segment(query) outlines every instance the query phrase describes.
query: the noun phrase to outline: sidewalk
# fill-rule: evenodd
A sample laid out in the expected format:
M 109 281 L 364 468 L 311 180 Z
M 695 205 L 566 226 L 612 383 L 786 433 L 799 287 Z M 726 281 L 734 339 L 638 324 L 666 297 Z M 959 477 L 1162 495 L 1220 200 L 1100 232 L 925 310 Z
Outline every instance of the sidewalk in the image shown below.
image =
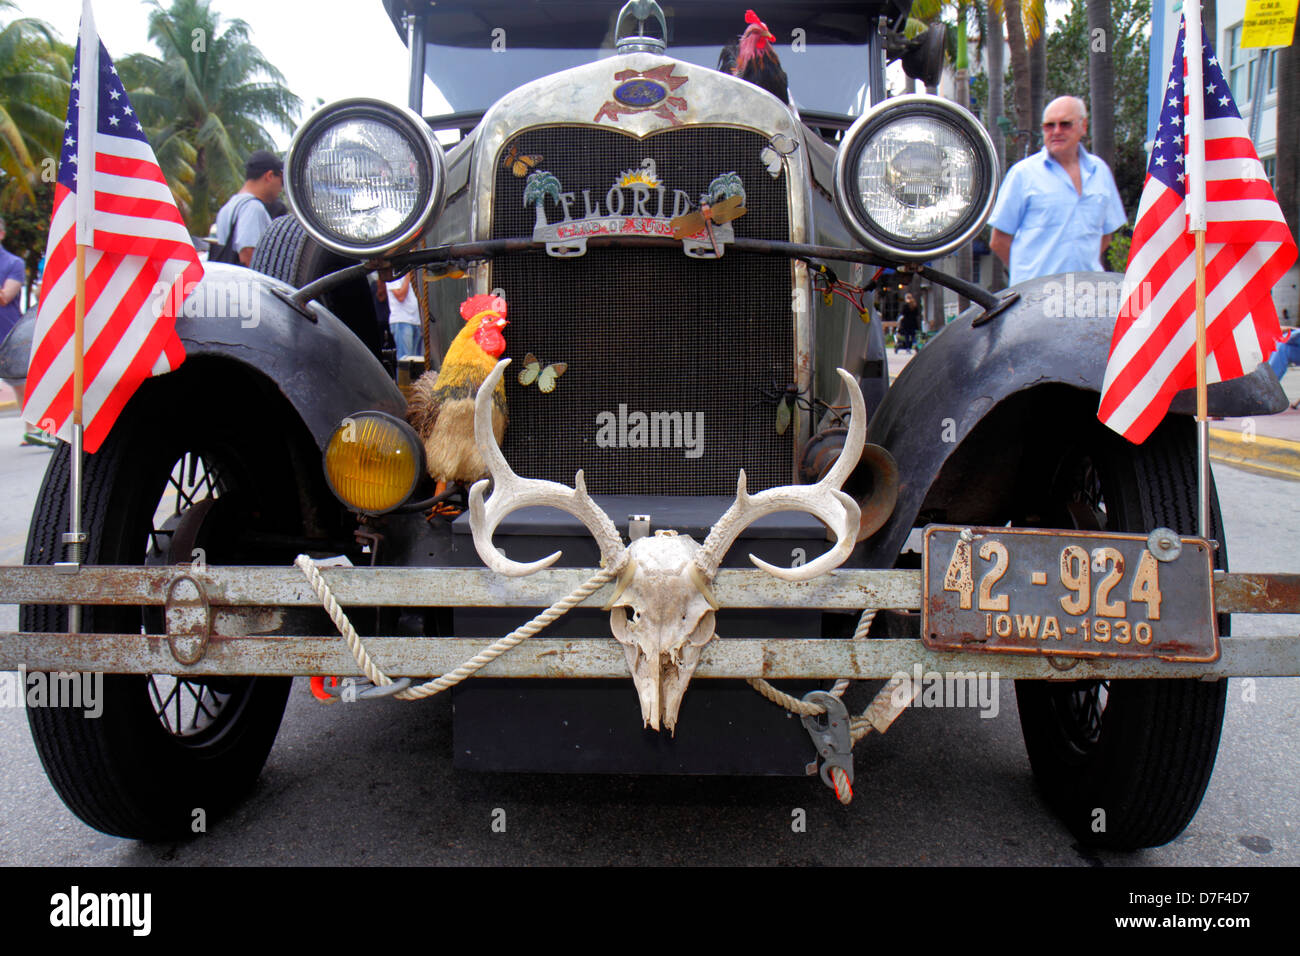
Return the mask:
M 1239 419 L 1228 419 L 1213 423 L 1210 429 L 1210 452 L 1213 460 L 1262 474 L 1300 481 L 1300 409 L 1289 409 L 1278 414 Z M 1300 400 L 1300 369 L 1291 368 L 1281 380 L 1291 404 Z
M 18 409 L 15 392 L 7 383 L 0 381 L 0 412 L 4 412 Z

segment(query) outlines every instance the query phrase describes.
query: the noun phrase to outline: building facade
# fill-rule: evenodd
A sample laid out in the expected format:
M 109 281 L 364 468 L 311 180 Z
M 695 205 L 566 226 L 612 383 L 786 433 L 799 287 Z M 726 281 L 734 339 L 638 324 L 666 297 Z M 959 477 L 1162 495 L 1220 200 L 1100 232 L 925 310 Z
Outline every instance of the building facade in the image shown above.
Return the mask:
M 1245 0 L 1218 0 L 1216 4 L 1216 33 L 1212 42 L 1237 107 L 1250 132 L 1260 159 L 1272 184 L 1276 187 L 1278 64 L 1280 48 L 1262 49 L 1242 49 L 1241 40 L 1246 4 Z M 1153 0 L 1148 89 L 1147 151 L 1154 136 L 1163 87 L 1167 80 L 1183 12 L 1183 0 Z M 1272 293 L 1280 316 L 1285 308 L 1292 323 L 1300 313 L 1300 265 L 1296 266 Z M 1206 7 L 1215 0 L 1207 0 Z

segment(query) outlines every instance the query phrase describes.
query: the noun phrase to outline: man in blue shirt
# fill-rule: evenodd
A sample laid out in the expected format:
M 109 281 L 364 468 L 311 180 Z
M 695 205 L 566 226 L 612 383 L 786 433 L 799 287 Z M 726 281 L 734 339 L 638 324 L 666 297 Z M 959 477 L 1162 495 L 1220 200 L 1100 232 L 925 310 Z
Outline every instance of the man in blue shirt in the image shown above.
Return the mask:
M 19 299 L 26 278 L 25 265 L 22 259 L 0 245 L 0 341 L 3 341 L 9 332 L 22 316 Z M 0 218 L 0 243 L 5 239 L 5 221 Z
M 240 264 L 248 267 L 258 241 L 272 222 L 265 204 L 277 201 L 283 188 L 283 163 L 276 155 L 264 150 L 257 150 L 251 154 L 245 165 L 246 179 L 244 186 L 223 205 L 216 218 L 215 233 L 218 242 L 235 250 Z
M 992 250 L 1010 267 L 1010 284 L 1036 277 L 1071 271 L 1102 271 L 1101 258 L 1110 244 L 1111 234 L 1128 221 L 1110 170 L 1103 161 L 1087 152 L 1080 143 L 1087 131 L 1086 107 L 1077 97 L 1059 97 L 1047 106 L 1043 116 L 1044 150 L 1015 164 L 1006 176 L 990 221 Z

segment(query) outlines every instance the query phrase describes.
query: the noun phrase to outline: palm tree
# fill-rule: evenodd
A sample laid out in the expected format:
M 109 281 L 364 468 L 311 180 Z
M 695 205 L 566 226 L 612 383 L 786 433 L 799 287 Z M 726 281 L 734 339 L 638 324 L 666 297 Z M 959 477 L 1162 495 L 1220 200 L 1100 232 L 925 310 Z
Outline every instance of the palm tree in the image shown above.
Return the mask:
M 1045 78 L 1045 67 L 1039 79 L 1037 97 L 1035 97 L 1034 71 L 1030 61 L 1030 50 L 1044 34 L 1045 0 L 991 0 L 992 4 L 999 5 L 1004 9 L 1014 84 L 1014 97 L 1022 156 L 1026 153 L 1035 141 L 1035 132 L 1041 117 L 1041 105 L 1036 114 L 1034 108 L 1035 98 L 1041 103 L 1043 96 L 1041 91 Z
M 137 56 L 130 66 L 139 91 L 137 108 L 160 122 L 150 131 L 161 162 L 165 155 L 176 169 L 187 165 L 193 172 L 187 223 L 192 233 L 205 235 L 224 200 L 242 184 L 244 159 L 255 149 L 272 149 L 274 145 L 263 124 L 269 123 L 291 131 L 302 102 L 284 86 L 284 77 L 252 43 L 249 24 L 239 19 L 224 21 L 211 6 L 211 0 L 174 0 L 167 10 L 156 0 L 151 0 L 148 35 L 162 53 L 160 58 Z
M 1115 159 L 1114 124 L 1114 67 L 1112 54 L 1113 40 L 1111 0 L 1086 0 L 1088 34 L 1090 39 L 1089 48 L 1090 126 L 1092 149 L 1108 166 L 1113 168 Z
M 1004 67 L 1003 58 L 1003 28 L 1001 11 L 997 9 L 993 3 L 989 3 L 986 12 L 984 43 L 987 59 L 988 99 L 984 119 L 985 127 L 992 141 L 999 171 L 1006 169 L 1005 136 L 998 123 L 1005 110 L 1003 82 Z M 1005 284 L 1005 274 L 1002 262 L 996 255 L 991 255 L 992 265 L 992 289 L 1002 289 Z
M 555 202 L 559 202 L 560 188 L 560 182 L 554 175 L 548 172 L 539 170 L 532 173 L 528 176 L 523 195 L 523 205 L 534 204 L 536 213 L 535 226 L 539 229 L 547 225 L 544 212 L 544 199 L 549 194 Z
M 173 117 L 169 112 L 170 100 L 167 95 L 158 93 L 152 85 L 161 74 L 153 58 L 139 54 L 132 54 L 118 61 L 116 65 L 130 101 L 145 129 L 145 134 L 153 150 L 183 218 L 189 223 L 193 206 L 194 165 L 197 159 L 197 150 L 187 137 L 187 130 L 172 122 Z
M 1040 123 L 1045 109 L 1047 50 L 1046 30 L 1040 29 L 1035 31 L 1027 27 L 1026 32 L 1029 49 L 1030 71 L 1029 77 L 1030 89 L 1030 101 L 1029 148 L 1031 152 L 1036 151 L 1042 147 Z M 1028 10 L 1032 15 L 1037 12 L 1022 5 L 1022 11 Z
M 970 103 L 969 75 L 968 32 L 967 2 L 960 0 L 958 8 L 956 39 L 955 76 L 955 101 L 964 108 L 968 108 Z M 957 250 L 957 268 L 960 279 L 972 280 L 973 264 L 973 252 L 971 242 L 966 242 Z M 965 297 L 958 294 L 958 312 L 963 312 L 969 303 Z
M 42 160 L 58 158 L 69 96 L 70 70 L 65 59 L 58 54 L 51 28 L 39 20 L 20 17 L 0 30 L 0 176 L 5 200 L 12 202 L 20 195 L 29 201 L 35 201 L 34 185 L 39 181 Z M 17 9 L 12 0 L 0 0 L 0 11 Z

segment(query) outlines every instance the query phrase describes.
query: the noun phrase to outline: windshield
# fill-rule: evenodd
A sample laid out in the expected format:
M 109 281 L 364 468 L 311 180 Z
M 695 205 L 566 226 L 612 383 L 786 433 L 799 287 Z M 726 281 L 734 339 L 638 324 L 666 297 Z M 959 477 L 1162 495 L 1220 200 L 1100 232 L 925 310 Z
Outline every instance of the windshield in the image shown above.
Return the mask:
M 455 112 L 484 109 L 515 88 L 539 77 L 615 55 L 613 50 L 514 48 L 508 56 L 496 55 L 487 49 L 446 46 L 430 43 L 426 45 L 427 74 Z M 808 44 L 804 51 L 796 53 L 786 43 L 781 61 L 789 79 L 789 88 L 798 108 L 850 115 L 860 114 L 866 101 L 867 46 Z M 668 49 L 668 56 L 710 68 L 716 68 L 720 47 L 687 46 Z

